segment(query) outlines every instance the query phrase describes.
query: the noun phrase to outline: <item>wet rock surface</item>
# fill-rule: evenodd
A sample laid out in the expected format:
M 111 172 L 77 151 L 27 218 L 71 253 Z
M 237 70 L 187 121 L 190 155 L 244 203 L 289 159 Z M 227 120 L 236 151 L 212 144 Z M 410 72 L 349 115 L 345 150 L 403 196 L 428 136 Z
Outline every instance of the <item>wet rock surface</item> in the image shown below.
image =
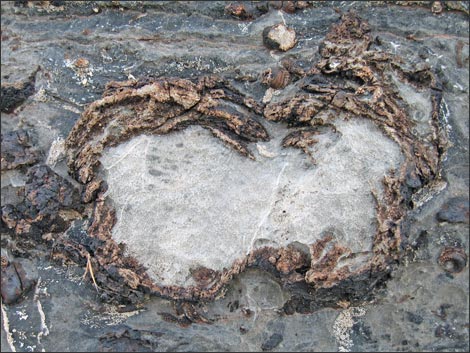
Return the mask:
M 2 3 L 2 72 L 35 72 L 28 94 L 4 110 L 2 84 L 2 260 L 5 252 L 10 262 L 2 270 L 27 259 L 34 265 L 36 282 L 28 284 L 15 269 L 2 284 L 2 351 L 61 350 L 216 350 L 427 350 L 466 351 L 468 344 L 468 31 L 465 2 L 455 9 L 446 4 L 405 7 L 386 5 L 297 2 L 261 2 L 244 10 L 222 2 L 198 3 L 68 3 L 46 2 Z M 303 246 L 256 251 L 234 272 L 221 273 L 213 268 L 196 267 L 190 271 L 201 289 L 215 282 L 224 284 L 205 300 L 168 300 L 176 294 L 188 299 L 188 291 L 158 287 L 158 298 L 139 261 L 124 256 L 126 247 L 110 240 L 118 216 L 107 198 L 107 180 L 103 180 L 98 159 L 107 144 L 114 147 L 132 136 L 151 131 L 160 134 L 198 124 L 213 134 L 222 147 L 244 156 L 271 158 L 268 142 L 271 133 L 262 117 L 279 122 L 286 131 L 283 147 L 304 154 L 310 163 L 322 163 L 324 146 L 342 140 L 340 114 L 360 115 L 380 126 L 400 146 L 406 166 L 387 178 L 383 189 L 378 188 L 377 225 L 372 272 L 357 272 L 353 277 L 333 270 L 346 251 L 338 244 L 329 243 L 328 236 L 309 250 Z M 263 29 L 283 22 L 297 32 L 297 45 L 286 52 L 268 50 L 263 43 Z M 261 79 L 263 71 L 281 67 L 288 72 L 275 82 Z M 4 136 L 16 137 L 11 141 L 11 167 L 3 168 Z M 353 7 L 362 18 L 341 23 L 341 13 Z M 24 127 L 34 138 L 32 143 L 16 138 Z M 345 42 L 337 34 L 348 28 L 358 28 Z M 162 111 L 161 126 L 147 120 L 156 111 Z M 16 298 L 19 291 L 24 299 L 8 305 L 6 298 Z M 33 149 L 45 152 L 45 161 L 29 152 Z M 327 285 L 343 278 L 340 287 Z M 388 77 L 377 77 L 375 72 L 388 72 Z M 147 97 L 154 95 L 153 107 Z

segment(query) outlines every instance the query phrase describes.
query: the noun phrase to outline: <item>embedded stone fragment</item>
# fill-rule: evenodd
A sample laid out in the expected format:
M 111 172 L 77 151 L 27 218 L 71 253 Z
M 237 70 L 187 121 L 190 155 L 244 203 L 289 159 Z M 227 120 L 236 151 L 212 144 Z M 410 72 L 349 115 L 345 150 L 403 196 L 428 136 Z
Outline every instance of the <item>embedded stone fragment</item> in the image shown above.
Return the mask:
M 242 20 L 249 20 L 253 19 L 254 16 L 253 9 L 249 9 L 245 3 L 241 2 L 232 2 L 225 7 L 225 13 L 226 13 L 236 18 L 238 18 Z
M 39 151 L 35 148 L 32 145 L 31 139 L 27 131 L 22 129 L 18 130 L 7 132 L 1 134 L 1 171 L 15 169 L 24 166 L 32 165 L 38 162 L 41 155 Z
M 282 51 L 286 51 L 293 48 L 297 43 L 295 30 L 286 26 L 282 23 L 270 27 L 266 27 L 263 31 L 263 41 L 264 45 L 270 49 L 277 49 Z
M 434 1 L 431 6 L 431 11 L 435 14 L 440 14 L 443 10 L 443 6 L 440 1 Z
M 273 69 L 267 69 L 264 73 L 263 71 L 261 82 L 267 85 L 272 88 L 277 89 L 281 89 L 285 87 L 289 84 L 291 80 L 291 76 L 288 70 L 281 68 L 275 68 Z
M 278 333 L 273 333 L 268 339 L 262 343 L 261 348 L 262 351 L 270 351 L 277 347 L 282 341 L 283 340 L 283 336 L 282 335 Z
M 12 304 L 18 302 L 24 294 L 25 294 L 31 289 L 35 282 L 35 281 L 28 276 L 25 271 L 21 263 L 14 261 L 8 261 L 5 256 L 2 256 L 1 277 L 1 293 L 2 301 L 6 304 Z

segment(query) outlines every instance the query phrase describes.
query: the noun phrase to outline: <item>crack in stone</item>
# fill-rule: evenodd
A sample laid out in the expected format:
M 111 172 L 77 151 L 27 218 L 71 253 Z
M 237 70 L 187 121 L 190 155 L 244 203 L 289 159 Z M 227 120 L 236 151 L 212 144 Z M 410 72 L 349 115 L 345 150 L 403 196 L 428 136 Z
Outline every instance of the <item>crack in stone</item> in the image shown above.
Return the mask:
M 249 248 L 247 250 L 247 255 L 253 250 L 255 241 L 259 231 L 266 221 L 273 210 L 275 204 L 277 200 L 276 196 L 278 193 L 280 181 L 285 169 L 288 165 L 287 161 L 283 166 L 279 173 L 277 177 L 276 182 L 272 189 L 270 203 L 264 214 L 261 218 L 255 231 L 252 237 Z M 243 242 L 245 248 L 245 234 Z

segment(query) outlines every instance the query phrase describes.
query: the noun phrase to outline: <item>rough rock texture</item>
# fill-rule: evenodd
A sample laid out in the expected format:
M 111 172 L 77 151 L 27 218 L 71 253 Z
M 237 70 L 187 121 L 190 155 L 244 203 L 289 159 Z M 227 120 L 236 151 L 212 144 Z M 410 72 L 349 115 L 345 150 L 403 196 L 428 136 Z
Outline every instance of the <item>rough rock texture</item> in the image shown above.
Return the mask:
M 79 211 L 83 210 L 83 206 L 79 204 L 79 198 L 77 190 L 72 186 L 70 182 L 58 175 L 46 165 L 36 165 L 28 170 L 26 183 L 23 192 L 23 201 L 17 205 L 8 204 L 2 205 L 2 220 L 8 229 L 13 230 L 15 234 L 20 235 L 26 234 L 40 238 L 42 237 L 44 230 L 51 232 L 58 232 L 66 230 L 69 223 L 69 218 L 81 218 Z
M 10 74 L 7 68 L 4 72 L 2 69 L 2 81 L 0 89 L 0 109 L 2 112 L 11 113 L 29 97 L 34 93 L 35 82 L 35 78 L 37 71 L 37 69 L 31 73 L 26 77 L 17 77 L 21 75 L 16 72 Z
M 9 170 L 25 166 L 32 165 L 38 162 L 40 158 L 40 154 L 38 150 L 33 147 L 27 131 L 23 130 L 19 130 L 15 131 L 11 131 L 1 135 L 1 171 Z
M 241 9 L 237 3 L 215 2 L 50 2 L 2 2 L 2 82 L 33 82 L 33 93 L 2 113 L 2 135 L 26 129 L 36 150 L 45 152 L 47 168 L 37 164 L 27 177 L 25 165 L 2 171 L 2 254 L 12 263 L 30 259 L 39 274 L 34 290 L 24 293 L 22 301 L 2 306 L 2 350 L 97 350 L 181 350 L 353 350 L 372 351 L 427 350 L 466 351 L 468 347 L 468 220 L 465 209 L 468 191 L 468 2 L 444 2 L 351 3 L 341 2 L 243 2 Z M 373 243 L 372 253 L 345 259 L 361 265 L 350 272 L 341 271 L 349 246 L 328 233 L 312 244 L 287 243 L 255 248 L 235 266 L 223 270 L 201 266 L 191 267 L 193 290 L 158 285 L 147 276 L 141 261 L 125 256 L 132 250 L 112 239 L 121 215 L 111 196 L 113 187 L 101 163 L 137 138 L 172 139 L 206 129 L 203 135 L 217 150 L 250 163 L 273 159 L 270 142 L 288 154 L 302 157 L 311 170 L 320 170 L 328 155 L 326 147 L 344 143 L 346 126 L 376 131 L 388 144 L 381 156 L 400 146 L 400 168 L 373 179 L 380 187 L 359 188 L 365 193 L 375 188 L 374 231 L 361 235 Z M 298 44 L 287 52 L 268 50 L 263 43 L 262 29 L 281 23 L 295 30 Z M 21 281 L 14 280 L 1 291 L 21 288 Z M 191 96 L 184 97 L 177 91 L 181 84 Z M 126 130 L 125 120 L 131 120 L 136 131 Z M 192 301 L 157 298 L 149 293 Z M 116 104 L 99 105 L 113 97 Z M 157 112 L 163 113 L 155 121 L 149 117 Z M 361 18 L 345 13 L 352 8 Z M 118 90 L 134 97 L 127 101 Z M 283 134 L 271 134 L 273 125 Z M 173 125 L 181 116 L 186 123 Z M 99 116 L 107 128 L 100 130 Z M 19 144 L 19 153 L 30 148 Z M 34 269 L 23 266 L 27 276 Z M 121 305 L 105 304 L 116 299 Z M 366 157 L 361 163 L 371 166 Z
M 301 10 L 312 6 L 314 2 L 310 1 L 260 1 L 256 3 L 250 2 L 240 2 L 230 2 L 225 8 L 225 13 L 230 15 L 238 19 L 243 20 L 252 20 L 266 13 L 271 9 L 283 11 L 283 12 L 292 14 L 299 10 Z

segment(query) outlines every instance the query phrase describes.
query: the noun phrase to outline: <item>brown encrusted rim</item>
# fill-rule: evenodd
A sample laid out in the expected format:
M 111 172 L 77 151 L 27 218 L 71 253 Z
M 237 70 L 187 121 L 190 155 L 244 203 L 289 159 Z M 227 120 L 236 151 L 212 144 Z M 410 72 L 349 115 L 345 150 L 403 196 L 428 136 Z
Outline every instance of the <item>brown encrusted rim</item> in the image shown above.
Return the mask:
M 439 117 L 442 94 L 429 67 L 411 71 L 404 69 L 400 58 L 383 52 L 370 50 L 371 40 L 369 25 L 351 12 L 342 16 L 341 22 L 333 26 L 320 47 L 321 60 L 295 85 L 300 89 L 294 96 L 264 106 L 240 93 L 227 82 L 214 76 L 199 78 L 196 82 L 177 78 L 109 83 L 102 99 L 91 103 L 72 130 L 66 142 L 70 170 L 75 178 L 84 185 L 83 202 L 94 202 L 92 221 L 88 229 L 88 236 L 100 241 L 93 250 L 92 264 L 101 275 L 106 276 L 100 283 L 113 295 L 123 294 L 107 282 L 107 278 L 126 285 L 131 292 L 149 292 L 167 298 L 182 300 L 213 300 L 223 294 L 223 290 L 233 277 L 251 267 L 258 267 L 276 274 L 284 284 L 306 283 L 314 289 L 335 287 L 346 279 L 377 272 L 391 271 L 391 264 L 399 258 L 402 238 L 401 227 L 410 206 L 410 194 L 440 180 L 441 161 L 446 151 L 447 137 Z M 116 221 L 115 211 L 105 200 L 106 183 L 97 176 L 99 158 L 106 147 L 115 146 L 141 133 L 164 134 L 196 124 L 208 129 L 217 137 L 245 156 L 253 158 L 246 143 L 270 138 L 263 127 L 252 117 L 262 113 L 267 120 L 287 122 L 291 126 L 299 127 L 308 133 L 287 136 L 283 145 L 302 148 L 312 142 L 301 138 L 311 138 L 319 126 L 333 123 L 336 116 L 369 118 L 400 146 L 406 160 L 402 166 L 383 179 L 383 193 L 381 198 L 373 192 L 377 203 L 377 232 L 373 241 L 373 255 L 370 261 L 355 271 L 346 266 L 335 269 L 339 259 L 349 254 L 350 250 L 333 241 L 330 235 L 310 245 L 307 252 L 292 246 L 281 248 L 266 247 L 254 250 L 245 257 L 234 261 L 231 267 L 220 272 L 202 268 L 193 275 L 198 285 L 185 287 L 158 285 L 152 281 L 137 260 L 123 255 L 123 251 L 112 238 L 112 229 Z M 386 71 L 393 72 L 402 80 L 419 89 L 430 89 L 432 104 L 431 122 L 433 131 L 429 141 L 421 141 L 413 132 L 413 122 L 407 117 L 405 103 L 397 94 L 385 75 Z M 74 246 L 75 255 L 86 259 L 90 253 L 90 248 L 80 244 Z

